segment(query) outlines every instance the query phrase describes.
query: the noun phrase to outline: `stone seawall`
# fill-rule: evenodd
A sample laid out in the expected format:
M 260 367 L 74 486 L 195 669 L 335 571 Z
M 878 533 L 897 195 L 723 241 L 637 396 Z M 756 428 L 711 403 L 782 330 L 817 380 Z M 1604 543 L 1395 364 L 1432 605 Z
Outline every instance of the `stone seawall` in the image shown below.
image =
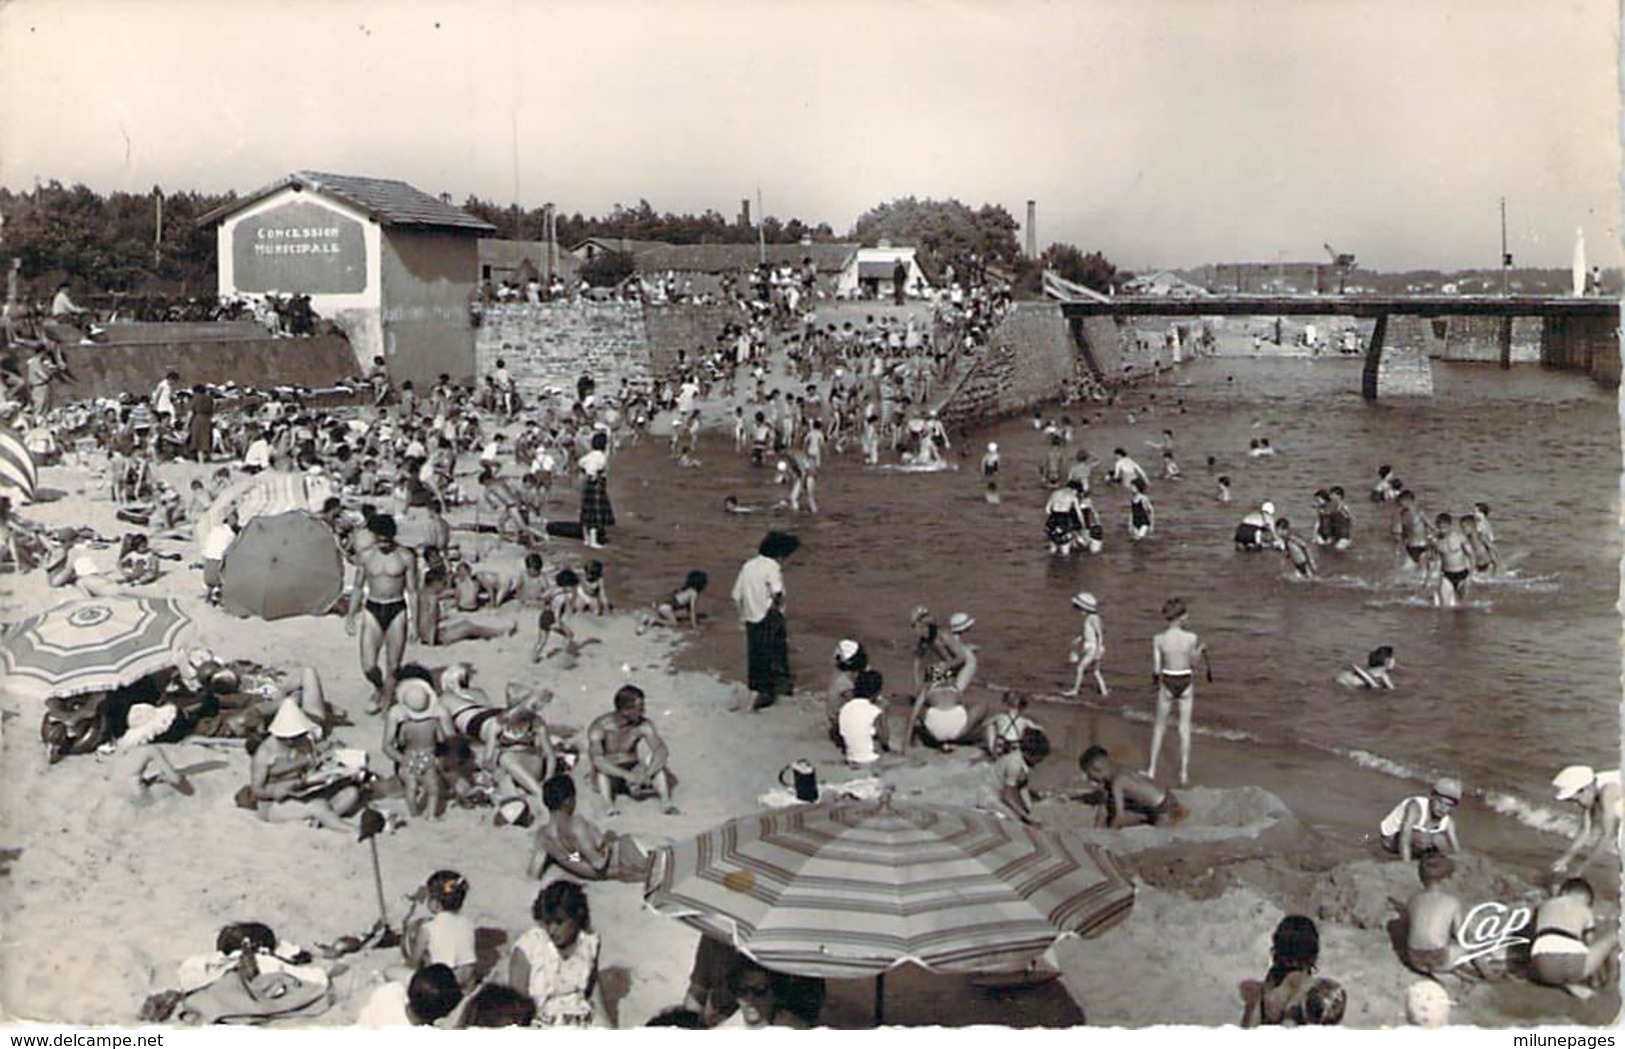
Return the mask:
M 558 302 L 537 305 L 521 304 L 499 305 L 489 308 L 476 335 L 476 372 L 480 381 L 495 371 L 497 359 L 504 360 L 523 398 L 534 399 L 550 386 L 573 392 L 580 375 L 590 372 L 601 389 L 614 390 L 623 377 L 642 384 L 652 377 L 649 338 L 641 303 Z
M 1015 414 L 1040 403 L 1060 397 L 1064 384 L 1075 377 L 1084 360 L 1057 303 L 1018 303 L 995 330 L 987 347 L 940 409 L 949 425 L 964 425 Z
M 360 374 L 349 341 L 337 335 L 281 339 L 263 338 L 208 339 L 204 338 L 130 344 L 64 345 L 63 355 L 76 381 L 58 386 L 53 392 L 56 402 L 131 394 L 147 396 L 170 369 L 178 372 L 184 385 L 200 383 L 219 385 L 234 381 L 238 386 L 265 388 L 283 385 L 323 388 Z
M 1441 358 L 1448 361 L 1499 363 L 1501 358 L 1500 346 L 1502 319 L 1497 317 L 1477 316 L 1458 316 L 1449 318 Z M 1512 342 L 1512 363 L 1537 363 L 1540 358 L 1541 319 L 1537 317 L 1519 317 L 1513 319 Z

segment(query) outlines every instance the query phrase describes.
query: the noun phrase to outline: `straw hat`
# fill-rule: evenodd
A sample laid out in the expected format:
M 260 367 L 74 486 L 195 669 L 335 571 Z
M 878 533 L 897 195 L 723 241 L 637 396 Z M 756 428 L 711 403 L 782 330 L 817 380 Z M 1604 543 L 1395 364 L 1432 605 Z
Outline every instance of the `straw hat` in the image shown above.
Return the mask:
M 173 704 L 158 706 L 142 703 L 131 705 L 127 715 L 127 730 L 117 743 L 120 748 L 139 746 L 150 742 L 167 731 L 173 724 L 178 712 Z
M 1072 607 L 1081 611 L 1092 613 L 1097 610 L 1097 602 L 1095 596 L 1088 592 L 1080 592 L 1071 599 Z
M 1579 792 L 1592 785 L 1596 779 L 1595 770 L 1590 766 L 1577 765 L 1565 768 L 1552 780 L 1552 785 L 1557 789 L 1556 800 L 1565 801 L 1573 799 Z
M 282 701 L 268 729 L 271 735 L 280 739 L 292 739 L 307 735 L 314 735 L 317 727 L 291 697 L 286 697 Z
M 428 710 L 436 697 L 433 688 L 425 682 L 415 679 L 408 679 L 397 684 L 395 692 L 396 699 L 412 712 L 421 714 Z
M 965 612 L 955 612 L 949 620 L 949 629 L 951 633 L 958 634 L 969 630 L 975 625 L 976 619 Z

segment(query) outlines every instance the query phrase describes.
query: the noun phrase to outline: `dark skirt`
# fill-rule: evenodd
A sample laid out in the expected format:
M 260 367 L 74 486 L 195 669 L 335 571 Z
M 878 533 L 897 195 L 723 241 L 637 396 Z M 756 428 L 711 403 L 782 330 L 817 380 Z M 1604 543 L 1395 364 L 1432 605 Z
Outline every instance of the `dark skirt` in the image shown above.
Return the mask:
M 194 414 L 190 420 L 187 447 L 188 454 L 198 457 L 207 458 L 212 451 L 213 439 L 213 421 L 211 416 Z
M 616 523 L 607 489 L 607 479 L 601 474 L 586 479 L 583 485 L 580 512 L 580 520 L 583 530 L 596 529 L 601 532 Z
M 790 670 L 786 622 L 782 612 L 773 609 L 759 622 L 746 624 L 747 652 L 747 687 L 762 697 L 760 705 L 766 705 L 778 696 L 787 695 L 792 691 L 793 684 Z

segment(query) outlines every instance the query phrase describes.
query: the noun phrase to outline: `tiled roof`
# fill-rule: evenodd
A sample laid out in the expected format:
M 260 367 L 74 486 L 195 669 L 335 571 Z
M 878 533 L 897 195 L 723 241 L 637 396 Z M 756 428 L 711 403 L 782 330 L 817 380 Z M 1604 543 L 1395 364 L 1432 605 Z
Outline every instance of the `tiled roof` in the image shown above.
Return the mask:
M 494 233 L 495 227 L 404 182 L 397 180 L 299 170 L 201 217 L 198 224 L 212 223 L 287 187 L 296 186 L 324 194 L 361 211 L 385 226 L 463 230 L 473 233 Z
M 702 244 L 698 245 L 664 245 L 639 252 L 634 256 L 638 272 L 651 274 L 664 271 L 718 273 L 754 269 L 763 257 L 757 244 Z M 798 268 L 805 258 L 811 257 L 820 273 L 833 273 L 842 269 L 859 246 L 854 244 L 815 243 L 810 245 L 794 244 L 770 244 L 766 246 L 766 261 L 775 266 L 789 265 Z

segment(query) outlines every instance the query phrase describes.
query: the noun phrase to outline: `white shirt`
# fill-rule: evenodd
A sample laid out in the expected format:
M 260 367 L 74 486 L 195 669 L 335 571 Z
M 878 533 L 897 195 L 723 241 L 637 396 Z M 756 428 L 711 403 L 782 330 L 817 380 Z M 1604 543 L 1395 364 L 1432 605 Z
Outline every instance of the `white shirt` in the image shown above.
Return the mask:
M 228 524 L 221 523 L 214 526 L 207 534 L 201 546 L 201 553 L 205 560 L 220 560 L 224 558 L 227 551 L 237 535 Z
M 589 475 L 595 475 L 603 473 L 607 467 L 607 455 L 601 450 L 593 449 L 581 457 L 579 464 L 582 471 Z
M 838 726 L 847 760 L 851 763 L 861 765 L 873 763 L 879 758 L 875 727 L 878 718 L 882 716 L 882 709 L 866 698 L 855 698 L 846 702 L 840 709 L 838 717 Z
M 781 565 L 775 560 L 759 554 L 743 564 L 736 579 L 731 596 L 745 622 L 760 623 L 772 608 L 774 596 L 783 594 L 784 590 Z
M 408 1013 L 408 986 L 401 982 L 388 982 L 376 988 L 358 1014 L 356 1026 L 373 1028 L 386 1027 L 411 1026 L 412 1022 Z
M 156 412 L 162 414 L 173 414 L 172 387 L 170 381 L 166 378 L 157 385 L 152 396 L 153 407 Z
M 478 961 L 475 949 L 475 932 L 473 924 L 461 914 L 443 911 L 437 914 L 424 925 L 423 932 L 426 938 L 428 962 L 444 964 L 454 969 L 464 965 L 474 965 Z
M 251 443 L 244 456 L 244 465 L 252 467 L 269 468 L 271 460 L 272 451 L 270 443 L 262 437 Z

